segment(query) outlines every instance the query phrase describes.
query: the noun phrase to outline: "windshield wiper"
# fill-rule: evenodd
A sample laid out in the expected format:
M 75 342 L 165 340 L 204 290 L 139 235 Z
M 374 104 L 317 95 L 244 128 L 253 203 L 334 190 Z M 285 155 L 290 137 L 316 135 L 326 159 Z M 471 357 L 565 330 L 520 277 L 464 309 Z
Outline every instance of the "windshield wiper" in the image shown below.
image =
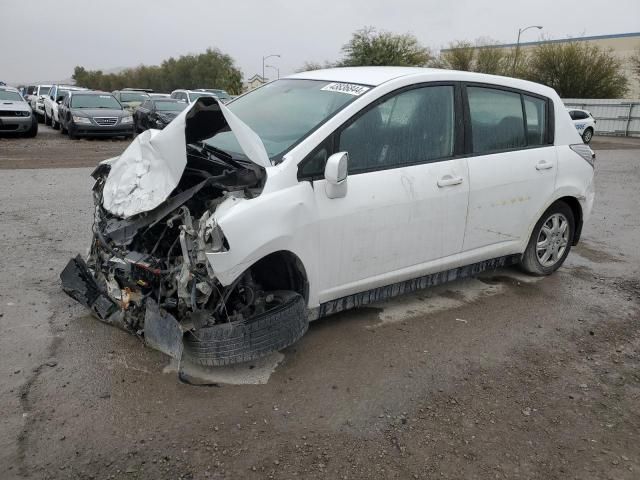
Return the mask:
M 203 149 L 219 158 L 223 160 L 230 165 L 236 168 L 246 168 L 247 164 L 252 164 L 252 162 L 246 162 L 238 159 L 234 159 L 231 154 L 225 151 L 215 147 L 203 141 L 199 142 Z
M 233 159 L 229 153 L 207 144 L 202 141 L 187 144 L 187 148 L 191 148 L 201 154 L 205 153 L 210 161 L 214 161 L 223 165 L 231 166 L 237 169 L 246 168 L 241 163 Z

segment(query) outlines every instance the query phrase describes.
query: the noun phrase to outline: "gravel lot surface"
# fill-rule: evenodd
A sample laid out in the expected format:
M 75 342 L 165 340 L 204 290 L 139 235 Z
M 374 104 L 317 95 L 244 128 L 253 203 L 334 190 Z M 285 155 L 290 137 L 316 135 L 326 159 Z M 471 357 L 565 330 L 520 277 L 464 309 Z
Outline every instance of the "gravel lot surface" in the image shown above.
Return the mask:
M 135 337 L 96 321 L 60 291 L 58 274 L 71 256 L 86 250 L 91 234 L 90 166 L 125 149 L 127 141 L 72 141 L 42 125 L 37 139 L 0 139 L 0 200 L 0 478 L 95 479 L 315 478 L 640 479 L 640 143 L 595 139 L 597 194 L 594 214 L 564 267 L 550 277 L 536 280 L 509 269 L 317 321 L 298 344 L 257 364 L 214 372 L 221 383 L 215 387 L 197 387 L 180 383 L 166 356 L 148 349 Z

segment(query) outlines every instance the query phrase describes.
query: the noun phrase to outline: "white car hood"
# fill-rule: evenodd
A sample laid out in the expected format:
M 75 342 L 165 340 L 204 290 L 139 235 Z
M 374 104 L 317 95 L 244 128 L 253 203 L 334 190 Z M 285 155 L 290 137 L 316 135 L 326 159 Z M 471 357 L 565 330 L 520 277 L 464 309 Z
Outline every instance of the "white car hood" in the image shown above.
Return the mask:
M 111 168 L 103 190 L 103 207 L 112 214 L 126 218 L 151 210 L 166 200 L 178 184 L 187 163 L 186 146 L 186 128 L 193 128 L 194 121 L 198 131 L 208 129 L 206 139 L 220 131 L 231 129 L 245 155 L 254 163 L 264 168 L 272 166 L 261 138 L 223 104 L 212 97 L 202 97 L 182 112 L 163 130 L 148 130 L 136 137 L 120 156 L 105 162 L 110 164 Z M 212 125 L 203 125 L 194 117 L 202 112 L 209 120 L 213 119 Z

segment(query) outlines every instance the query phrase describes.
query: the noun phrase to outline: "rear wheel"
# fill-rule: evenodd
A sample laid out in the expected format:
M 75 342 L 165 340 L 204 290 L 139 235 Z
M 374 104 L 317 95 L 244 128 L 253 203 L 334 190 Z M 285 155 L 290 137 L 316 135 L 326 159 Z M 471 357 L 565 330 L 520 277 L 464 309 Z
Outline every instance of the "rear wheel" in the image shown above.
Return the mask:
M 192 332 L 187 332 L 184 337 L 184 353 L 187 359 L 194 363 L 207 366 L 220 366 L 249 361 L 262 357 L 272 352 L 280 350 L 294 343 L 306 332 L 308 325 L 306 305 L 303 297 L 294 291 L 274 291 L 269 294 L 272 298 L 266 311 L 246 320 L 229 322 L 202 328 Z
M 592 139 L 593 135 L 593 129 L 591 128 L 587 128 L 583 133 L 582 137 L 584 143 L 589 144 Z
M 551 274 L 563 264 L 570 250 L 575 228 L 575 220 L 571 208 L 565 203 L 560 201 L 552 205 L 543 215 L 534 228 L 528 245 L 521 262 L 522 269 L 531 274 L 541 276 Z

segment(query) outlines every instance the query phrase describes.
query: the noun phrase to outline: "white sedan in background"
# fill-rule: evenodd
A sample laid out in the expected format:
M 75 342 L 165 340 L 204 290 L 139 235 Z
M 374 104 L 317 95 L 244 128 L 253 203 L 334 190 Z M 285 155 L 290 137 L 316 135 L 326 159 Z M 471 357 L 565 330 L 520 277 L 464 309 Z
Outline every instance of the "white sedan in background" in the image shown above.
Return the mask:
M 584 143 L 589 144 L 594 134 L 596 121 L 589 111 L 578 109 L 570 109 L 569 114 L 576 129 L 583 139 Z

